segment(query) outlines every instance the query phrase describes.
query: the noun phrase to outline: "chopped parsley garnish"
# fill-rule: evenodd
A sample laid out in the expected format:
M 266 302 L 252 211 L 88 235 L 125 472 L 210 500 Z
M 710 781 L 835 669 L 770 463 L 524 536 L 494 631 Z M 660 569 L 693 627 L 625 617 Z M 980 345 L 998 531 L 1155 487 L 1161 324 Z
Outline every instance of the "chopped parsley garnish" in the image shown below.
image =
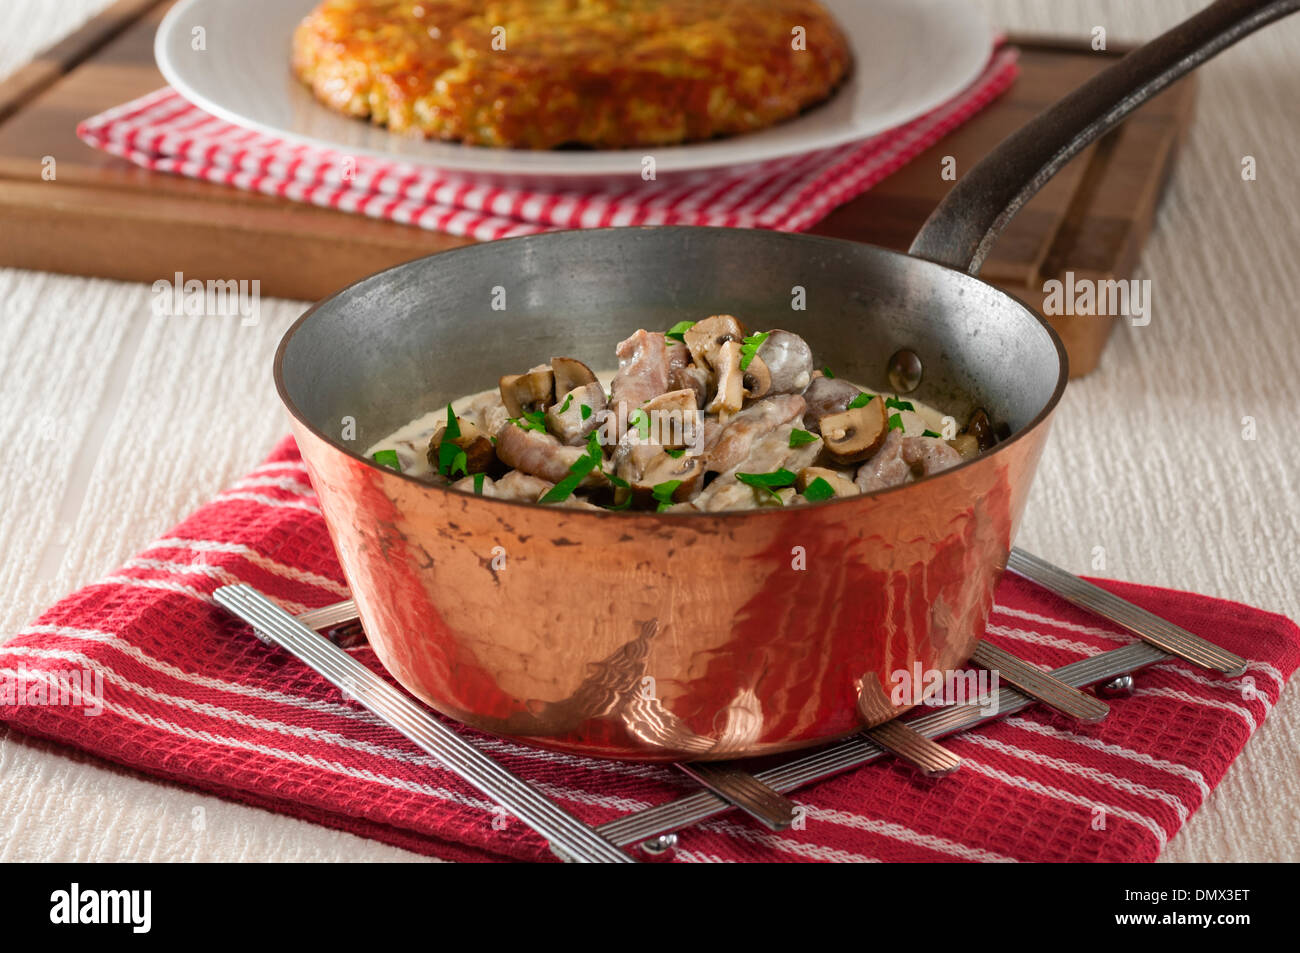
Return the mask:
M 740 367 L 742 371 L 747 370 L 759 349 L 769 336 L 771 332 L 761 332 L 754 335 L 744 337 L 742 341 Z
M 778 498 L 777 489 L 793 486 L 797 479 L 796 474 L 783 468 L 773 472 L 760 474 L 748 473 L 737 473 L 736 476 L 739 481 L 754 488 L 766 491 L 774 498 Z
M 376 452 L 373 456 L 374 461 L 378 464 L 394 470 L 400 473 L 402 468 L 396 451 L 391 449 Z
M 610 473 L 606 473 L 605 475 L 612 485 L 618 488 L 626 490 L 630 488 L 629 482 L 614 474 Z M 606 508 L 611 510 L 620 511 L 628 509 L 633 501 L 633 495 L 629 492 L 625 497 L 621 503 L 608 505 Z
M 449 441 L 443 441 L 438 448 L 439 472 L 445 476 L 451 476 L 458 465 L 463 476 L 467 470 L 467 458 L 465 452 L 455 444 Z
M 679 459 L 684 455 L 686 449 L 668 449 L 665 451 L 670 458 Z
M 438 447 L 438 470 L 440 474 L 450 477 L 455 475 L 457 470 L 462 477 L 468 474 L 468 464 L 466 452 L 453 441 L 462 437 L 462 431 L 452 405 L 447 403 L 447 423 Z
M 521 417 L 517 418 L 510 418 L 510 420 L 522 429 L 526 430 L 533 430 L 544 433 L 546 432 L 545 423 L 545 413 L 541 410 L 534 411 L 524 411 Z
M 902 411 L 914 412 L 914 405 L 910 402 L 901 400 L 896 397 L 886 398 L 886 407 L 896 409 Z
M 696 322 L 692 321 L 682 321 L 677 323 L 664 334 L 666 338 L 673 339 L 684 343 L 684 333 L 694 326 Z
M 593 412 L 591 407 L 583 403 L 580 407 L 580 414 L 583 421 L 585 421 L 590 418 Z
M 561 502 L 568 499 L 591 471 L 597 469 L 603 462 L 603 453 L 597 433 L 593 431 L 588 437 L 587 452 L 578 458 L 570 465 L 567 476 L 559 482 L 540 498 L 539 502 L 546 503 Z
M 899 414 L 896 413 L 889 416 L 888 421 L 888 430 L 895 430 L 904 431 L 904 425 Z
M 473 476 L 474 493 L 482 496 L 485 476 L 485 473 L 475 473 Z
M 573 395 L 570 392 L 566 397 L 561 407 L 559 408 L 558 413 L 562 414 L 566 412 L 571 404 Z
M 941 434 L 928 429 L 924 430 L 922 435 L 926 437 L 937 438 L 942 438 Z
M 815 442 L 819 438 L 815 435 L 808 431 L 797 428 L 793 428 L 791 432 L 789 440 L 789 448 L 795 448 Z
M 572 472 L 549 490 L 540 498 L 539 503 L 555 503 L 562 502 L 568 499 L 578 487 L 589 471 L 590 467 L 585 471 L 578 473 Z M 584 455 L 575 465 L 590 461 Z
M 604 458 L 597 441 L 594 454 L 589 440 L 588 452 L 579 457 L 569 468 L 569 474 L 539 499 L 540 503 L 555 503 L 567 500 L 591 471 L 597 467 Z M 592 439 L 596 436 L 593 432 Z
M 823 376 L 829 379 L 834 379 L 835 377 L 834 373 L 827 367 L 823 367 L 822 370 Z
M 806 499 L 813 502 L 823 501 L 831 498 L 835 496 L 835 492 L 830 483 L 823 478 L 817 476 L 806 488 L 803 494 Z
M 635 409 L 628 416 L 628 423 L 636 429 L 641 440 L 649 440 L 650 434 L 650 420 L 647 414 L 641 409 Z
M 847 409 L 854 409 L 867 406 L 876 396 L 865 392 L 861 392 L 847 405 Z
M 662 512 L 673 504 L 673 495 L 682 484 L 682 480 L 671 480 L 655 485 L 652 489 L 652 497 L 658 503 L 657 512 Z
M 751 473 L 737 473 L 736 476 L 739 481 L 751 486 L 778 488 L 783 488 L 793 485 L 798 477 L 792 472 L 783 468 L 772 472 L 759 474 Z

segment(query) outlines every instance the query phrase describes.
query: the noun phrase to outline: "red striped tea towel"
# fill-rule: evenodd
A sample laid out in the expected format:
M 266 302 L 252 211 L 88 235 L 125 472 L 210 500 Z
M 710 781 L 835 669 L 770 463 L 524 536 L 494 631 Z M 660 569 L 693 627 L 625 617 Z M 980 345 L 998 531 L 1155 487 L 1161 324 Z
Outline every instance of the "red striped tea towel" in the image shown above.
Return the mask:
M 297 661 L 264 644 L 212 602 L 217 585 L 247 581 L 295 612 L 336 601 L 347 591 L 293 440 L 285 440 L 263 464 L 105 579 L 67 597 L 0 647 L 0 721 L 157 776 L 425 853 L 456 859 L 553 859 L 541 839 L 515 820 L 505 823 L 491 803 Z M 1107 582 L 1111 590 L 1252 660 L 1244 677 L 1229 681 L 1171 659 L 1139 674 L 1136 695 L 1115 701 L 1107 720 L 1082 726 L 1036 708 L 945 740 L 965 761 L 955 775 L 931 781 L 898 764 L 878 762 L 796 792 L 806 811 L 804 829 L 773 835 L 734 811 L 681 834 L 681 861 L 1009 861 L 1151 861 L 1214 787 L 1276 702 L 1285 681 L 1300 663 L 1300 629 L 1280 616 L 1192 594 Z M 686 793 L 689 782 L 670 768 L 563 756 L 465 730 L 474 742 L 588 822 L 598 824 Z M 987 638 L 1039 665 L 1055 667 L 1127 642 L 1130 637 L 1009 574 L 1000 587 Z M 50 688 L 73 672 L 102 677 L 102 706 L 53 704 Z M 365 664 L 379 668 L 368 646 L 350 650 Z
M 486 184 L 398 162 L 351 156 L 327 149 L 291 143 L 230 124 L 190 104 L 169 87 L 87 119 L 78 126 L 78 135 L 88 144 L 148 168 L 481 240 L 492 240 L 551 229 L 651 224 L 715 225 L 797 231 L 807 229 L 833 210 L 882 180 L 983 109 L 1010 86 L 1018 72 L 1016 49 L 998 46 L 980 77 L 956 97 L 917 120 L 863 141 L 763 164 L 738 177 L 721 174 L 613 185 L 593 190 L 547 190 Z

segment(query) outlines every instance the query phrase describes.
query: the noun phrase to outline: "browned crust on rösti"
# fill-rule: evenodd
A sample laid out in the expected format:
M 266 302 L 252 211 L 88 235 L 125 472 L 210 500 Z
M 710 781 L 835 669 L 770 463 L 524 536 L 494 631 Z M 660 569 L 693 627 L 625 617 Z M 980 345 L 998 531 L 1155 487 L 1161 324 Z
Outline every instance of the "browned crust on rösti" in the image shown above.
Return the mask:
M 848 44 L 838 25 L 816 0 L 326 0 L 301 22 L 293 37 L 293 70 L 329 108 L 405 133 L 475 145 L 536 149 L 575 145 L 609 149 L 668 145 L 754 131 L 776 124 L 827 98 L 844 78 L 851 62 Z

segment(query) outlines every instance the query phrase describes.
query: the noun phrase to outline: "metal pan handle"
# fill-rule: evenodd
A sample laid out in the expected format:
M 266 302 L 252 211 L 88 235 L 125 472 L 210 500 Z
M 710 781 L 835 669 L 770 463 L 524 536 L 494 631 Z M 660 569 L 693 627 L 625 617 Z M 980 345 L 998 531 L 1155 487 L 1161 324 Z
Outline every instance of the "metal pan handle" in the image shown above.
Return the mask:
M 1026 124 L 971 169 L 958 182 L 929 217 L 911 246 L 909 254 L 977 275 L 989 251 L 1009 220 L 1074 156 L 1176 80 L 1254 31 L 1300 9 L 1300 0 L 1218 0 L 1203 11 L 1132 52 Z

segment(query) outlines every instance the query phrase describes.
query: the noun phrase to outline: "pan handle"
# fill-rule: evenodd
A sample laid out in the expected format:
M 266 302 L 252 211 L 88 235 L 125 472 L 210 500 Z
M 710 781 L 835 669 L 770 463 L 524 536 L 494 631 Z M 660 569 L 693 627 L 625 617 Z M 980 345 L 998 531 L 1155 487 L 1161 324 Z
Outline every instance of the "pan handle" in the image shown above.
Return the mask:
M 976 275 L 990 250 L 1009 220 L 1074 156 L 1176 80 L 1252 32 L 1299 9 L 1300 0 L 1219 0 L 1199 13 L 1132 52 L 1030 121 L 974 166 L 955 185 L 926 221 L 910 248 L 909 254 Z

